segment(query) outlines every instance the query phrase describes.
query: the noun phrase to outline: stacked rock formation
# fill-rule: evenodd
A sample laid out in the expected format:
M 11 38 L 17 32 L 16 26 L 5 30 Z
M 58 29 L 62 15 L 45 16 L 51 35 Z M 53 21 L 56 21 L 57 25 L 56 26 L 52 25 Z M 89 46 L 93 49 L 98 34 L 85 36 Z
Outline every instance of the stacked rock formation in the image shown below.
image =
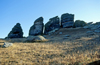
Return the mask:
M 42 35 L 43 33 L 43 29 L 44 25 L 43 21 L 43 17 L 39 17 L 39 18 L 35 20 L 34 25 L 30 27 L 29 34 L 29 35 L 33 36 L 38 35 Z
M 64 13 L 66 14 L 62 14 L 61 19 L 61 27 L 66 28 L 72 27 L 74 23 L 74 14 Z
M 53 30 L 58 28 L 59 30 L 60 26 L 60 21 L 58 16 L 56 16 L 54 17 L 49 19 L 49 20 L 45 25 L 45 32 L 43 33 L 48 34 L 48 32 L 49 32 Z
M 9 32 L 11 33 L 9 33 L 7 38 L 23 38 L 23 33 L 22 29 L 20 25 L 20 23 L 18 23 L 11 29 L 13 30 Z

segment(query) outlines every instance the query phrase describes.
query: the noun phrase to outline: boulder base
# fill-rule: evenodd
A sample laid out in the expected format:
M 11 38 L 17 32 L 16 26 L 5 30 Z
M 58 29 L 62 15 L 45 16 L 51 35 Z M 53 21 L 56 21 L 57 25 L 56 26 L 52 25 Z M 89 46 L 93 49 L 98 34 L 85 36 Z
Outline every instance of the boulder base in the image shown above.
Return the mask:
M 37 36 L 28 36 L 27 38 L 27 42 L 31 42 L 40 41 L 46 41 L 48 40 L 43 37 L 44 36 L 39 35 Z

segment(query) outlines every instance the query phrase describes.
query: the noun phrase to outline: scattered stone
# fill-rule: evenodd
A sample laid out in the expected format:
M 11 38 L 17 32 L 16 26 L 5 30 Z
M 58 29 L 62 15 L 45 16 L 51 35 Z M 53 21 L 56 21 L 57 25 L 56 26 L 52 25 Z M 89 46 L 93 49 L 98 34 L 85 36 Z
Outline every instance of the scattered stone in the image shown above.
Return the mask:
M 20 23 L 17 23 L 12 29 L 8 35 L 7 38 L 23 38 L 23 33 L 22 29 L 20 25 Z
M 64 35 L 64 38 L 62 39 L 69 39 L 67 38 L 71 35 Z
M 39 17 L 39 18 L 35 20 L 34 25 L 30 27 L 29 34 L 30 35 L 34 36 L 35 35 L 42 35 L 43 33 L 43 29 L 44 25 L 43 21 L 43 17 Z
M 44 35 L 42 36 L 46 38 L 48 36 Z
M 53 37 L 52 37 L 50 38 L 55 38 Z
M 85 29 L 89 29 L 89 27 L 87 26 L 82 27 Z
M 59 32 L 59 34 L 62 34 L 62 32 Z
M 50 33 L 49 36 L 51 35 Z
M 92 31 L 88 31 L 85 33 L 92 35 L 96 34 Z
M 48 34 L 48 32 L 53 31 L 55 32 L 57 28 L 57 31 L 60 27 L 60 21 L 58 16 L 56 16 L 54 17 L 49 19 L 49 20 L 45 25 L 45 29 L 44 34 Z
M 51 34 L 59 30 L 58 28 L 57 28 L 53 30 L 49 32 L 47 33 L 50 34 Z
M 85 22 L 81 20 L 76 20 L 73 26 L 73 27 L 77 28 L 75 27 L 82 27 L 87 25 L 86 22 Z
M 85 33 L 93 33 L 93 31 L 88 31 Z
M 74 38 L 76 39 L 80 39 L 80 37 L 78 36 L 76 37 Z
M 68 39 L 68 37 L 64 37 L 63 39 Z
M 93 30 L 95 31 L 93 32 L 100 33 L 100 29 L 95 29 L 97 30 Z
M 48 40 L 43 37 L 44 36 L 39 35 L 37 36 L 28 36 L 27 38 L 27 42 L 31 42 L 40 41 L 46 41 Z
M 69 28 L 73 26 L 74 22 L 74 14 L 64 13 L 66 14 L 62 14 L 61 17 L 61 27 L 65 28 Z
M 4 42 L 3 48 L 4 47 L 6 48 L 13 45 L 13 43 Z
M 65 37 L 69 37 L 71 35 L 65 35 Z
M 92 25 L 87 25 L 82 28 L 89 29 L 90 29 L 94 27 L 94 25 L 90 24 Z

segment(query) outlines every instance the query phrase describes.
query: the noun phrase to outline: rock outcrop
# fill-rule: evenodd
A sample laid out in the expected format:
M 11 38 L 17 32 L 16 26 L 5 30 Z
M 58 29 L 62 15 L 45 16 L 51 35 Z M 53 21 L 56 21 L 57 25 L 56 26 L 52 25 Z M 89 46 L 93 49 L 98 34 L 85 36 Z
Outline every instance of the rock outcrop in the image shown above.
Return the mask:
M 88 24 L 84 21 L 80 20 L 76 20 L 73 26 L 74 27 L 82 27 L 87 25 Z
M 60 21 L 58 16 L 56 16 L 54 17 L 49 19 L 49 20 L 45 25 L 45 32 L 43 33 L 48 34 L 48 32 L 49 32 L 55 29 L 59 29 L 60 27 Z
M 98 22 L 88 25 L 84 26 L 83 28 L 87 29 L 91 29 L 94 30 L 99 29 L 100 31 L 100 22 Z
M 98 33 L 100 33 L 100 22 L 95 22 L 97 23 L 89 24 L 87 25 L 82 28 L 94 30 L 93 32 Z
M 74 14 L 64 13 L 66 14 L 62 14 L 61 17 L 61 27 L 66 28 L 72 27 L 74 23 Z
M 34 36 L 37 35 L 42 35 L 43 33 L 43 29 L 44 25 L 43 21 L 43 17 L 39 17 L 39 18 L 35 20 L 34 25 L 30 27 L 29 34 L 30 35 Z
M 23 38 L 23 33 L 20 23 L 17 23 L 12 29 L 8 35 L 7 38 Z

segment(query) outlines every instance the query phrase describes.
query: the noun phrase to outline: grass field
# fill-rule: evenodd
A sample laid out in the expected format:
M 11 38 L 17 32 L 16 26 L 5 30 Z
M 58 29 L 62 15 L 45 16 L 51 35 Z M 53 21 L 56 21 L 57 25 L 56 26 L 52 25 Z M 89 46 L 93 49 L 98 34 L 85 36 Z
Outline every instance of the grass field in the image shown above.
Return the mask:
M 46 42 L 33 42 L 27 43 L 29 42 L 23 42 L 24 39 L 10 39 L 10 42 L 13 42 L 13 46 L 12 47 L 4 48 L 2 46 L 4 41 L 8 42 L 9 40 L 6 39 L 2 40 L 1 38 L 0 43 L 0 64 L 3 65 L 88 65 L 88 63 L 89 63 L 100 60 L 100 41 L 99 43 L 100 37 L 100 33 L 95 33 L 95 35 L 92 35 L 86 34 L 86 31 L 90 31 L 87 29 L 71 29 L 73 30 L 65 29 L 61 29 L 55 33 L 54 33 L 49 36 L 50 35 L 46 35 L 46 38 L 50 40 Z M 71 36 L 66 39 L 63 38 L 64 34 L 65 35 L 68 34 Z M 60 35 L 58 34 L 59 32 L 63 32 L 64 33 Z M 78 37 L 80 38 L 77 38 Z

